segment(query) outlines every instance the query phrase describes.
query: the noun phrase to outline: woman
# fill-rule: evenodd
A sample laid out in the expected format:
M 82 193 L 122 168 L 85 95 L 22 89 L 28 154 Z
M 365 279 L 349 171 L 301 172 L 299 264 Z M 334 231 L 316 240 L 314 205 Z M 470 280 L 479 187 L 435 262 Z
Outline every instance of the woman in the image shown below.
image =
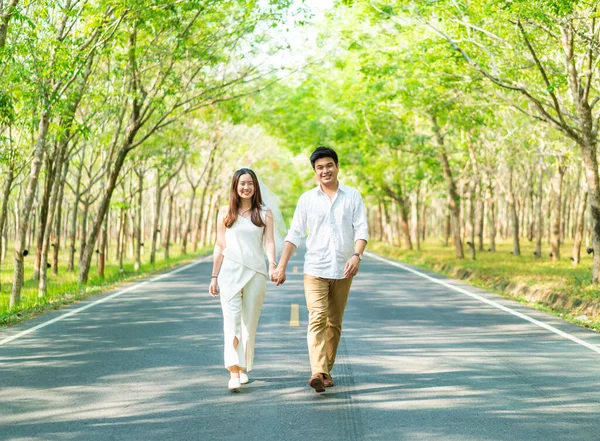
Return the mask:
M 243 168 L 235 172 L 232 180 L 229 204 L 219 210 L 217 225 L 217 237 L 213 254 L 213 271 L 209 291 L 212 296 L 220 295 L 224 324 L 224 352 L 225 366 L 230 372 L 229 389 L 236 391 L 249 380 L 246 372 L 251 371 L 253 366 L 255 335 L 266 290 L 266 282 L 276 267 L 275 259 L 276 253 L 272 211 L 264 206 L 257 175 L 250 169 Z M 268 258 L 268 276 L 265 270 L 265 251 Z

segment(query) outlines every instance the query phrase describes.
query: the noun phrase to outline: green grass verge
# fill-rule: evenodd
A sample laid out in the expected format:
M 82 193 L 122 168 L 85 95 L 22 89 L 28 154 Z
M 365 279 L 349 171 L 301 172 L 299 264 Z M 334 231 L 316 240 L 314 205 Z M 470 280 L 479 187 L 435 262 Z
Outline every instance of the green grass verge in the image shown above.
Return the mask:
M 466 250 L 466 258 L 461 260 L 455 257 L 455 249 L 451 246 L 445 246 L 438 240 L 429 240 L 421 245 L 421 251 L 407 250 L 375 241 L 369 243 L 368 249 L 380 255 L 395 259 L 454 278 L 464 280 L 473 285 L 521 302 L 561 317 L 573 323 L 600 331 L 600 317 L 588 315 L 588 320 L 576 319 L 583 314 L 582 306 L 600 303 L 600 285 L 591 283 L 592 257 L 582 252 L 582 262 L 575 267 L 570 260 L 572 252 L 572 242 L 567 242 L 561 247 L 562 259 L 556 262 L 551 261 L 547 244 L 544 244 L 543 258 L 536 258 L 534 254 L 535 245 L 524 239 L 521 243 L 521 256 L 513 256 L 512 251 L 512 241 L 502 241 L 498 243 L 496 252 L 482 251 L 476 253 L 476 259 L 472 260 Z M 529 301 L 514 288 L 526 286 L 531 290 L 548 293 L 548 301 Z
M 12 310 L 9 309 L 9 302 L 13 267 L 3 262 L 0 268 L 0 327 L 9 326 L 59 308 L 111 290 L 124 283 L 159 273 L 191 261 L 210 252 L 212 248 L 203 248 L 196 252 L 183 255 L 174 246 L 170 258 L 166 260 L 162 257 L 162 253 L 158 254 L 156 264 L 142 263 L 141 269 L 135 272 L 133 263 L 129 259 L 124 265 L 123 271 L 119 270 L 118 264 L 108 261 L 105 267 L 105 276 L 102 280 L 97 274 L 97 267 L 93 265 L 90 271 L 89 283 L 83 286 L 77 282 L 78 268 L 73 272 L 67 272 L 66 267 L 66 259 L 61 259 L 57 277 L 48 272 L 48 287 L 47 294 L 42 298 L 38 297 L 38 281 L 33 279 L 33 258 L 27 260 L 25 271 L 25 283 L 21 293 L 21 300 L 18 306 Z

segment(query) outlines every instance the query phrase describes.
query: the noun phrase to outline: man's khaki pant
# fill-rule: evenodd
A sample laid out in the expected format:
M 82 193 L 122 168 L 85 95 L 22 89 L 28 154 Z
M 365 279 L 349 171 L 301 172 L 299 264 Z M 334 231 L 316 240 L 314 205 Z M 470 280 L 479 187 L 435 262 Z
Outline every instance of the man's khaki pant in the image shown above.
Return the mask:
M 305 294 L 307 306 L 309 313 L 309 321 L 307 337 L 310 362 L 312 374 L 320 373 L 329 374 L 334 364 L 341 333 L 343 316 L 351 284 L 353 279 L 328 279 L 316 277 L 305 274 L 304 279 Z

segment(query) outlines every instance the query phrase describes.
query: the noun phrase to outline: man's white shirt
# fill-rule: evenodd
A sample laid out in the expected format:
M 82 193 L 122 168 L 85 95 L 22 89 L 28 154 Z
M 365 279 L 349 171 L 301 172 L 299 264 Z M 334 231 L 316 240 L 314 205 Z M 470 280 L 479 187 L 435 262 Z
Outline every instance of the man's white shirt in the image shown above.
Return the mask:
M 360 192 L 339 182 L 338 191 L 332 200 L 321 189 L 320 185 L 302 195 L 298 202 L 291 225 L 285 240 L 298 247 L 305 237 L 307 251 L 305 257 L 304 273 L 312 276 L 333 279 L 344 279 L 344 266 L 354 252 L 354 244 L 358 239 L 368 241 L 368 229 L 366 212 Z

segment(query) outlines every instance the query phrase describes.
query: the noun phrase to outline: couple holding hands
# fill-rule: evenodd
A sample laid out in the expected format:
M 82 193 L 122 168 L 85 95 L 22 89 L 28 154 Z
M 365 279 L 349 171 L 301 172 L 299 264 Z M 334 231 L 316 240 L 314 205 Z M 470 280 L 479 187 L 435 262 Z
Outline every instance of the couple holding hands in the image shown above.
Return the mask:
M 276 259 L 276 243 L 284 225 L 275 201 L 268 201 L 270 194 L 251 169 L 243 168 L 235 172 L 232 181 L 229 205 L 221 208 L 218 215 L 216 240 L 213 256 L 213 270 L 209 291 L 212 296 L 220 296 L 223 314 L 225 367 L 230 371 L 228 389 L 236 391 L 249 380 L 247 374 L 253 367 L 255 335 L 266 290 L 267 277 L 279 286 L 285 282 L 287 262 L 299 244 L 306 238 L 306 250 L 304 268 L 304 288 L 309 317 L 307 337 L 309 356 L 312 374 L 308 383 L 317 393 L 334 385 L 331 375 L 341 334 L 343 315 L 353 277 L 357 274 L 368 239 L 367 218 L 362 198 L 359 191 L 341 184 L 338 180 L 339 165 L 337 153 L 332 148 L 318 147 L 311 155 L 310 160 L 319 185 L 300 196 L 278 263 Z M 264 267 L 265 253 L 269 262 L 268 273 Z

